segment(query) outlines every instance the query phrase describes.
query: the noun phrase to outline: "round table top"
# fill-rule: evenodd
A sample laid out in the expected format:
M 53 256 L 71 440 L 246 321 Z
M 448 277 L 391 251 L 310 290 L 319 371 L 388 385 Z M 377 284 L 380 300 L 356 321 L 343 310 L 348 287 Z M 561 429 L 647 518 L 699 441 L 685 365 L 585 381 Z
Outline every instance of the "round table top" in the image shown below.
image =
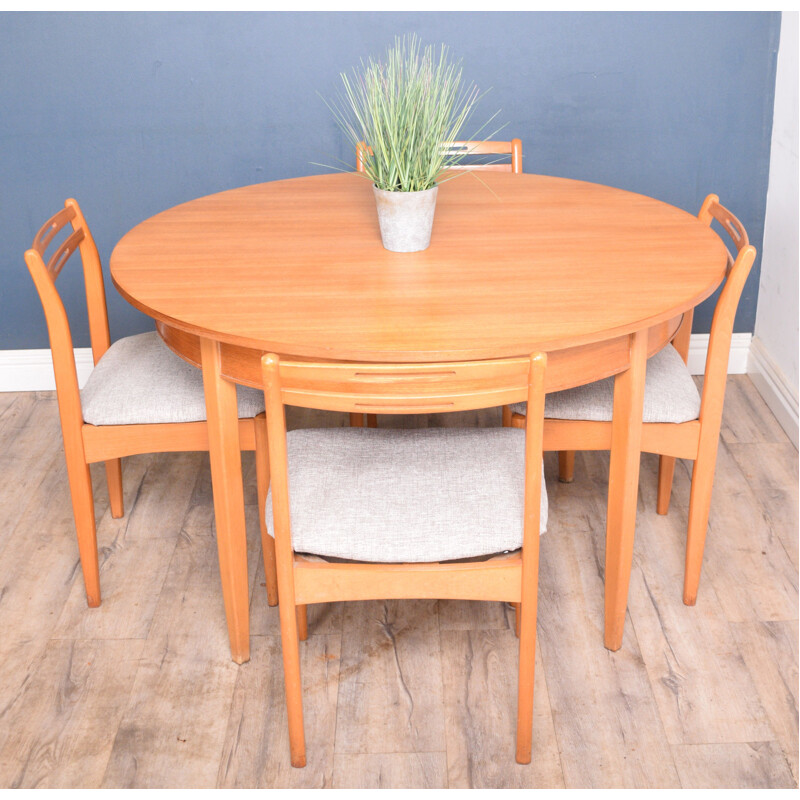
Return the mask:
M 717 235 L 687 212 L 651 198 L 597 184 L 538 175 L 490 172 L 479 175 L 466 173 L 440 184 L 430 248 L 418 253 L 392 253 L 382 247 L 372 187 L 362 176 L 350 173 L 314 176 L 254 185 L 204 197 L 169 209 L 141 223 L 122 238 L 111 255 L 111 277 L 122 295 L 137 308 L 169 325 L 208 338 L 259 350 L 312 358 L 387 362 L 484 359 L 559 350 L 640 330 L 676 316 L 707 298 L 725 277 L 726 249 Z

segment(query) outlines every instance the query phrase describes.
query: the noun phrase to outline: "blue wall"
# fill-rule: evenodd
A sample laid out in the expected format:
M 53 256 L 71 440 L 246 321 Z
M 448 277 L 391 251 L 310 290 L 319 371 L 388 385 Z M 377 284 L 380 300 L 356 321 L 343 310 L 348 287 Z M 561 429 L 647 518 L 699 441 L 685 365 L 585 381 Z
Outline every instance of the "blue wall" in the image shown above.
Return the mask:
M 48 347 L 43 313 L 21 256 L 41 223 L 71 195 L 81 203 L 106 264 L 114 245 L 127 230 L 154 213 L 197 196 L 247 184 L 320 172 L 310 161 L 352 160 L 317 91 L 328 97 L 338 88 L 338 75 L 369 54 L 380 55 L 396 34 L 416 31 L 427 44 L 444 42 L 464 61 L 465 77 L 492 91 L 480 107 L 488 115 L 500 107 L 507 134 L 523 138 L 525 170 L 604 183 L 653 196 L 695 213 L 706 193 L 714 192 L 740 216 L 760 250 L 763 229 L 780 13 L 453 13 L 350 13 L 275 12 L 222 14 L 134 13 L 0 13 L 0 272 L 2 276 L 0 348 Z M 125 303 L 108 282 L 112 339 L 148 329 L 153 324 Z M 89 344 L 80 281 L 74 269 L 61 277 L 77 347 Z M 744 294 L 735 330 L 753 331 L 758 286 L 757 263 Z M 695 331 L 708 332 L 711 314 L 708 302 L 696 316 Z

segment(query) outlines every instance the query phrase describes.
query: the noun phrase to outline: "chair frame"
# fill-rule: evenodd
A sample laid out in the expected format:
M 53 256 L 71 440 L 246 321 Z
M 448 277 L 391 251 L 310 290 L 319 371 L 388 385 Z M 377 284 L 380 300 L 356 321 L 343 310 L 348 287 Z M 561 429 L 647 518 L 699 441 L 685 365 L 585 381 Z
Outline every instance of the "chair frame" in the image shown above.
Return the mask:
M 71 333 L 67 314 L 55 283 L 67 261 L 78 251 L 82 262 L 93 359 L 95 366 L 111 345 L 102 267 L 97 247 L 77 201 L 71 198 L 65 201 L 64 208 L 51 217 L 39 230 L 24 257 L 42 303 L 49 334 L 66 463 L 84 583 L 89 607 L 98 607 L 101 601 L 95 515 L 90 464 L 104 461 L 112 516 L 117 519 L 124 515 L 121 457 L 153 452 L 207 451 L 210 447 L 206 421 L 171 423 L 95 426 L 84 422 Z M 239 419 L 239 432 L 242 450 L 256 450 L 256 423 L 254 418 Z M 45 262 L 45 254 L 52 241 L 68 224 L 73 231 Z M 262 464 L 257 464 L 258 496 L 266 498 L 269 476 Z M 267 573 L 268 598 L 271 605 L 278 603 L 273 571 Z
M 368 364 L 282 361 L 276 354 L 267 354 L 261 359 L 266 401 L 266 422 L 260 420 L 259 449 L 268 440 L 284 670 L 292 766 L 303 767 L 306 762 L 298 639 L 307 637 L 306 604 L 347 600 L 408 598 L 475 599 L 517 603 L 519 646 L 519 674 L 516 761 L 529 764 L 531 751 L 539 550 L 542 434 L 546 356 L 540 353 L 524 359 L 432 364 Z M 285 405 L 353 413 L 421 414 L 477 409 L 526 399 L 533 412 L 526 421 L 526 466 L 523 545 L 520 551 L 480 562 L 396 564 L 310 561 L 292 551 L 290 520 Z
M 697 419 L 681 423 L 643 423 L 641 451 L 659 454 L 657 513 L 663 515 L 668 512 L 676 457 L 694 461 L 689 506 L 683 599 L 685 605 L 695 605 L 697 597 L 709 514 L 723 408 L 728 363 L 734 320 L 740 297 L 756 256 L 756 249 L 750 244 L 746 230 L 740 221 L 720 203 L 717 195 L 710 194 L 705 199 L 698 214 L 699 222 L 710 226 L 715 219 L 734 242 L 737 253 L 735 260 L 729 250 L 726 278 L 713 315 L 705 368 L 700 411 Z M 544 422 L 544 450 L 559 451 L 559 478 L 566 483 L 572 481 L 575 450 L 608 450 L 611 446 L 612 421 L 566 420 L 546 418 Z M 671 344 L 687 363 L 693 315 L 692 309 L 685 313 Z M 507 406 L 503 409 L 504 424 L 519 427 L 524 426 L 525 415 L 513 414 Z

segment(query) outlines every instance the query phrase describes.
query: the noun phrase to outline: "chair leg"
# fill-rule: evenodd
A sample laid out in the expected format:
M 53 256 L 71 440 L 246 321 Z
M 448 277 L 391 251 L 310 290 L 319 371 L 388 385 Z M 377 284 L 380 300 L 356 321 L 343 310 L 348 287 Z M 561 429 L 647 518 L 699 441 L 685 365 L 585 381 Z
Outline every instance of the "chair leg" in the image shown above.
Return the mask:
M 574 476 L 575 451 L 559 451 L 559 481 L 563 483 L 569 483 L 573 482 Z
M 356 413 L 350 412 L 350 427 L 364 427 L 364 415 L 360 413 Z
M 89 465 L 85 463 L 82 453 L 71 452 L 67 445 L 65 436 L 65 449 L 67 470 L 76 529 L 78 547 L 88 606 L 98 607 L 101 601 L 95 515 L 91 477 Z
M 522 604 L 518 603 L 513 604 L 515 611 L 515 634 L 518 639 L 520 636 L 521 612 L 521 605 Z
M 713 441 L 713 446 L 709 446 L 705 453 L 702 444 L 693 468 L 689 509 L 683 600 L 686 605 L 695 605 L 697 597 L 706 535 L 707 531 L 716 458 L 717 442 Z
M 264 566 L 268 605 L 272 607 L 276 606 L 279 601 L 276 565 L 275 542 L 266 525 L 266 505 L 270 479 L 267 432 L 265 414 L 260 414 L 255 419 L 255 433 L 256 447 L 255 452 L 257 491 Z
M 531 760 L 532 738 L 536 632 L 537 603 L 535 594 L 532 600 L 520 604 L 519 643 L 518 715 L 516 750 L 516 762 L 522 764 L 529 764 Z
M 377 419 L 377 414 L 367 414 L 367 428 L 378 428 Z
M 670 502 L 673 479 L 676 462 L 676 457 L 661 455 L 659 458 L 658 483 L 657 502 L 657 513 L 660 515 L 667 515 Z
M 124 507 L 121 459 L 115 459 L 105 462 L 105 466 L 111 513 L 113 518 L 122 518 L 124 515 Z
M 290 591 L 283 594 L 279 608 L 280 612 L 281 637 L 288 721 L 291 765 L 298 768 L 306 766 L 306 760 L 302 698 L 302 687 L 299 654 L 298 625 L 297 624 L 300 607 L 295 606 L 292 591 Z
M 306 641 L 308 636 L 307 605 L 297 605 L 296 607 L 298 634 L 299 641 Z
M 502 408 L 502 427 L 511 427 L 512 413 L 510 406 L 504 405 Z

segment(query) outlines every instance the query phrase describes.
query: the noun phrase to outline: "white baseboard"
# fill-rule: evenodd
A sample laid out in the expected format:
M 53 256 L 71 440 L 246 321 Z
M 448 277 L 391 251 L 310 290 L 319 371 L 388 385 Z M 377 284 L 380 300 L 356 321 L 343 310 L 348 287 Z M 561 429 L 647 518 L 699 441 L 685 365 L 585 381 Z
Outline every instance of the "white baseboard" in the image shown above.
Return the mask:
M 733 333 L 728 364 L 728 374 L 745 374 L 748 370 L 748 358 L 752 337 L 751 333 Z M 702 375 L 704 371 L 709 339 L 709 334 L 691 334 L 690 345 L 687 365 L 692 375 Z
M 0 392 L 35 391 L 55 390 L 55 382 L 50 349 L 23 349 L 21 350 L 0 350 Z M 92 348 L 75 348 L 75 357 L 79 384 L 82 388 L 93 368 Z
M 30 349 L 28 350 L 0 350 L 0 392 L 53 390 L 55 386 L 50 349 Z M 728 372 L 732 374 L 743 374 L 747 372 L 748 356 L 752 334 L 733 334 Z M 708 340 L 708 334 L 693 334 L 691 338 L 688 365 L 692 374 L 703 374 Z M 82 388 L 93 367 L 91 348 L 76 348 L 75 353 L 79 383 Z
M 794 445 L 798 448 L 798 390 L 787 379 L 784 373 L 771 356 L 760 339 L 754 336 L 750 349 L 748 371 L 752 381 Z

